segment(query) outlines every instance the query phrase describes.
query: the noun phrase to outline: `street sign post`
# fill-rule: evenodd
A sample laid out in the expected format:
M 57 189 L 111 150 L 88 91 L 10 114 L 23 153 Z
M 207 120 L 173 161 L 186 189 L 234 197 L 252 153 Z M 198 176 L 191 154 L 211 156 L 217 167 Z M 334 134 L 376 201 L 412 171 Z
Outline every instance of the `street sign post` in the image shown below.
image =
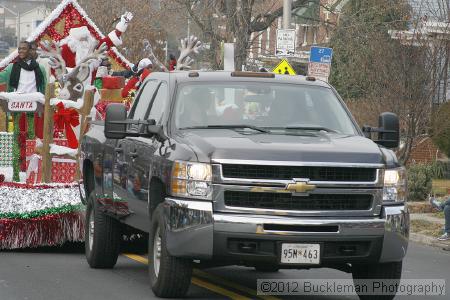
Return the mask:
M 295 53 L 295 29 L 277 29 L 277 39 L 275 52 L 275 56 L 293 56 Z
M 296 75 L 296 73 L 292 67 L 286 59 L 282 59 L 278 65 L 274 68 L 272 70 L 273 73 L 280 74 L 292 75 Z
M 333 52 L 332 48 L 318 47 L 311 47 L 310 54 L 308 69 L 308 75 L 313 76 L 319 79 L 324 81 L 328 81 L 328 78 L 330 74 Z

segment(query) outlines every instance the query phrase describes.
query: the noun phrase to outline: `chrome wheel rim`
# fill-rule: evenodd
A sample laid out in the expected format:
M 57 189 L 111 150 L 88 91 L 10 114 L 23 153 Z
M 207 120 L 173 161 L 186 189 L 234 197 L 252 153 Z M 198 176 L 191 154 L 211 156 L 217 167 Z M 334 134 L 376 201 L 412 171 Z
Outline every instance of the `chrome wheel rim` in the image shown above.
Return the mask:
M 89 229 L 89 250 L 92 251 L 93 245 L 93 240 L 95 227 L 94 220 L 94 213 L 93 208 L 90 212 L 89 217 L 89 225 L 88 223 Z
M 161 244 L 160 227 L 158 226 L 154 236 L 153 247 L 153 264 L 156 277 L 158 277 L 159 273 L 160 266 L 161 250 Z

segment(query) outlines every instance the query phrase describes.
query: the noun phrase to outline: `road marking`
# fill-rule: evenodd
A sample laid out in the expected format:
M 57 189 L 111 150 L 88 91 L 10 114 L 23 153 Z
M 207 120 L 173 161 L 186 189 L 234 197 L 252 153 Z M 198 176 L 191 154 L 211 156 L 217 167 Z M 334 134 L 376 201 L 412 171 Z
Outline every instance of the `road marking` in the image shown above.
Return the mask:
M 140 262 L 144 264 L 148 264 L 148 259 L 143 257 L 139 255 L 131 254 L 122 254 L 125 256 L 133 260 Z
M 251 299 L 233 292 L 216 285 L 213 284 L 202 280 L 196 277 L 193 277 L 191 282 L 196 285 L 212 291 L 219 294 L 229 297 L 230 299 L 243 300 L 251 300 Z
M 258 298 L 265 300 L 278 300 L 280 299 L 272 296 L 270 296 L 258 295 L 256 291 L 252 289 L 245 286 L 240 285 L 222 278 L 213 274 L 209 273 L 203 271 L 198 269 L 194 269 L 193 271 L 194 275 L 201 277 L 205 279 L 211 279 L 222 285 L 232 288 L 241 292 L 243 292 Z
M 194 284 L 209 290 L 217 294 L 219 294 L 231 298 L 229 299 L 238 300 L 252 300 L 249 298 L 244 296 L 211 283 L 205 281 L 196 277 L 193 277 L 191 281 Z M 148 259 L 138 255 L 132 254 L 122 254 L 125 256 L 133 260 L 144 264 L 148 264 Z M 195 268 L 194 272 L 199 270 L 197 270 Z

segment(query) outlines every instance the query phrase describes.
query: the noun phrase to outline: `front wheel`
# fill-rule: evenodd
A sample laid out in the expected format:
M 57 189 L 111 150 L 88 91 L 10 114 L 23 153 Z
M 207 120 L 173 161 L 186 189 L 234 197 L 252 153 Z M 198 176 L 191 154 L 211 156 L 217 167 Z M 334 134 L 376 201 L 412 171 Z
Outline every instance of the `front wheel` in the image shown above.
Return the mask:
M 356 265 L 352 266 L 352 271 L 353 279 L 355 286 L 361 286 L 364 284 L 364 280 L 376 280 L 385 286 L 393 286 L 394 288 L 394 292 L 386 294 L 380 295 L 364 295 L 360 294 L 358 295 L 361 300 L 391 300 L 395 297 L 397 290 L 395 286 L 399 284 L 400 282 L 402 270 L 402 262 L 391 262 L 389 263 L 367 264 Z
M 86 211 L 85 232 L 85 253 L 87 261 L 91 268 L 113 268 L 117 261 L 120 249 L 121 228 L 119 221 L 118 221 L 96 209 L 96 203 L 92 192 L 89 198 Z
M 188 259 L 175 257 L 170 255 L 167 249 L 166 238 L 166 226 L 164 220 L 162 207 L 160 205 L 154 212 L 152 218 L 152 223 L 149 238 L 149 249 L 148 253 L 150 282 L 152 289 L 156 296 L 164 298 L 176 298 L 185 296 L 191 283 L 192 269 L 192 261 Z

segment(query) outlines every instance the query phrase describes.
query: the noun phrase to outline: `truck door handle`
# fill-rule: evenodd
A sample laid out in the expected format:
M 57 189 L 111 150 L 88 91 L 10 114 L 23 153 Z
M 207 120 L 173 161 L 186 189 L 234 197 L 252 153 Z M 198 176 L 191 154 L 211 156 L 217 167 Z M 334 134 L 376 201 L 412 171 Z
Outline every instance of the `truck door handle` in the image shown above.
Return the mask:
M 119 147 L 117 147 L 114 149 L 116 153 L 123 153 L 123 149 L 120 145 Z
M 131 152 L 129 153 L 130 157 L 135 158 L 139 155 L 138 154 L 136 150 L 135 152 Z

